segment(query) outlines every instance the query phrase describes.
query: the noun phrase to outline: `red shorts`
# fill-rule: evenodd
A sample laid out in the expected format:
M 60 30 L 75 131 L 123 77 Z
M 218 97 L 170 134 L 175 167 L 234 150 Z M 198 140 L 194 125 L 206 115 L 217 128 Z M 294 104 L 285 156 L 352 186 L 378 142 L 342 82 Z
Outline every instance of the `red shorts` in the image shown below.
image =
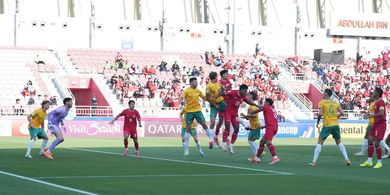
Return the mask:
M 383 124 L 377 124 L 373 125 L 369 133 L 369 135 L 373 137 L 378 139 L 379 141 L 383 140 L 386 130 L 386 125 L 385 123 Z
M 239 125 L 238 111 L 225 111 L 225 119 L 224 117 L 225 124 L 228 124 L 230 121 L 233 126 L 235 125 Z
M 132 138 L 137 138 L 138 136 L 137 137 L 137 132 L 136 128 L 124 128 L 123 131 L 124 135 L 128 135 Z
M 224 118 L 225 116 L 225 111 L 221 112 L 218 112 L 218 116 Z
M 272 141 L 273 138 L 276 134 L 278 130 L 278 127 L 276 126 L 266 126 L 265 131 L 265 133 L 263 137 L 266 140 Z

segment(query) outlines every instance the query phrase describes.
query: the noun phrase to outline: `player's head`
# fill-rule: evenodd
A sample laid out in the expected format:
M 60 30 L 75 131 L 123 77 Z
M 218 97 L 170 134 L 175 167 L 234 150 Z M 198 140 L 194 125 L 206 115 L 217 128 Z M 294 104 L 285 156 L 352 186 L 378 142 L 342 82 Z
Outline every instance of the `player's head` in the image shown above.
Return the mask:
M 248 87 L 246 84 L 243 84 L 239 86 L 239 92 L 240 96 L 246 96 L 247 95 Z
M 383 94 L 383 90 L 381 88 L 377 87 L 376 87 L 374 91 L 374 94 L 373 95 L 375 99 L 380 99 L 381 98 Z
M 46 100 L 41 103 L 42 109 L 47 110 L 50 108 L 50 101 Z
M 265 105 L 269 105 L 272 106 L 274 102 L 271 98 L 266 98 L 264 103 Z
M 211 81 L 216 82 L 217 78 L 218 78 L 218 74 L 216 72 L 212 71 L 211 73 L 210 71 L 209 77 Z
M 333 93 L 331 89 L 325 89 L 323 95 L 324 99 L 328 99 L 332 96 L 332 92 Z
M 69 97 L 63 99 L 63 103 L 66 107 L 71 108 L 73 105 L 73 99 Z
M 135 101 L 133 100 L 129 100 L 128 105 L 129 105 L 129 109 L 132 110 L 135 108 Z
M 190 81 L 190 85 L 192 88 L 196 88 L 198 84 L 197 82 L 197 78 L 196 77 L 192 77 L 191 79 L 190 77 L 189 83 Z
M 220 71 L 220 74 L 221 78 L 225 79 L 226 81 L 228 78 L 228 70 L 224 70 Z
M 250 92 L 248 96 L 250 100 L 255 101 L 257 101 L 258 100 L 257 95 L 255 92 Z

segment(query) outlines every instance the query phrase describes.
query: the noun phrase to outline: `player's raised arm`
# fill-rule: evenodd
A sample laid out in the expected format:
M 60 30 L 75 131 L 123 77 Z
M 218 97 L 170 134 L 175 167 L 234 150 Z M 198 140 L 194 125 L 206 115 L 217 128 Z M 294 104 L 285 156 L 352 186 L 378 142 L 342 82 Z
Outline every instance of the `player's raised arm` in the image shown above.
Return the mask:
M 344 113 L 342 108 L 341 107 L 340 105 L 337 110 L 338 112 L 337 117 L 340 118 L 342 117 Z
M 34 112 L 28 115 L 27 118 L 28 122 L 29 122 L 28 126 L 29 128 L 32 127 L 32 118 L 35 114 L 35 110 Z M 42 127 L 44 127 L 43 125 Z

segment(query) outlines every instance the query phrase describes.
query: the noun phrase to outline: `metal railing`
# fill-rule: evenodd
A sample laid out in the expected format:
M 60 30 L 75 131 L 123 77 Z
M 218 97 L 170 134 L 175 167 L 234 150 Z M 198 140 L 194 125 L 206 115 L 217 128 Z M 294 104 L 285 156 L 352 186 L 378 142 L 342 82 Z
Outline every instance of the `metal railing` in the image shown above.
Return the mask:
M 109 117 L 113 116 L 113 112 L 111 107 L 107 106 L 75 106 L 74 108 L 76 112 L 76 116 L 94 116 Z M 13 108 L 13 106 L 0 106 L 0 115 L 3 116 L 26 116 L 32 113 L 35 109 L 40 108 L 40 106 L 38 105 L 30 105 L 32 106 L 23 105 L 22 108 Z M 58 106 L 53 106 L 49 109 L 48 113 L 49 112 Z

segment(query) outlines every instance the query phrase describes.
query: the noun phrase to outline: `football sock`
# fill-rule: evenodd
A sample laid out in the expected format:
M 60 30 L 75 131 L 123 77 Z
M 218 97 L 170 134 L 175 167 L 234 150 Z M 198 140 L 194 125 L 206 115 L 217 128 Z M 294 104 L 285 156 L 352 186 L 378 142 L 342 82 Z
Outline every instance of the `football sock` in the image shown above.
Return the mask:
M 368 139 L 364 139 L 363 142 L 361 149 L 361 153 L 365 153 L 368 147 Z
M 45 151 L 44 150 L 48 142 L 49 141 L 44 139 L 42 142 L 40 153 L 41 151 L 41 153 Z
M 134 142 L 134 144 L 135 150 L 139 150 L 139 143 L 138 142 Z
M 386 144 L 384 140 L 380 141 L 380 146 L 387 150 L 388 151 L 390 151 L 390 149 L 388 145 Z
M 31 139 L 28 144 L 28 145 L 27 149 L 26 154 L 30 155 L 30 153 L 34 143 L 35 143 L 36 140 L 35 139 Z
M 349 160 L 347 152 L 345 146 L 341 143 L 339 144 L 338 145 L 338 146 L 345 159 L 345 160 Z
M 268 148 L 272 156 L 276 156 L 276 151 L 274 146 L 272 145 L 274 144 L 269 144 L 271 145 L 267 145 Z
M 377 145 L 375 149 L 376 151 L 377 159 L 380 160 L 382 156 L 382 149 L 381 145 Z
M 56 146 L 62 142 L 63 142 L 63 140 L 59 138 L 56 138 L 52 143 L 49 148 L 48 151 L 51 152 L 53 151 Z
M 321 144 L 317 144 L 315 149 L 314 152 L 313 161 L 311 162 L 317 162 L 318 157 L 322 149 L 322 145 Z
M 371 145 L 369 142 L 368 147 L 368 157 L 371 158 L 372 158 L 374 151 L 374 146 L 371 142 Z
M 127 148 L 128 148 L 128 139 L 124 139 L 124 147 Z
M 264 150 L 264 145 L 260 146 L 258 147 L 260 148 L 258 148 L 256 156 L 257 156 L 259 159 Z
M 231 144 L 234 144 L 237 139 L 238 133 L 239 132 L 235 133 L 237 132 L 233 132 L 232 135 Z
M 227 138 L 228 138 L 230 132 L 225 130 L 224 132 L 223 130 L 223 142 L 227 142 Z
M 249 144 L 251 149 L 254 156 L 256 156 L 258 148 L 257 143 L 256 145 L 255 141 L 248 141 Z

